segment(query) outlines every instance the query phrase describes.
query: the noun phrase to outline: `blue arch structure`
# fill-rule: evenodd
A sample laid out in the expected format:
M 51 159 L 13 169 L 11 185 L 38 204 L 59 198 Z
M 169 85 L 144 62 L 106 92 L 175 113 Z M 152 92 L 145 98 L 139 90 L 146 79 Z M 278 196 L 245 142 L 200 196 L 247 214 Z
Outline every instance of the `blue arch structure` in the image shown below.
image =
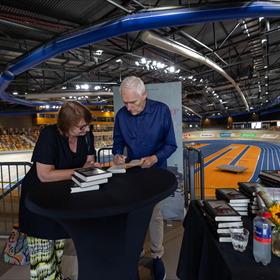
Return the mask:
M 261 150 L 259 158 L 253 175 L 248 182 L 259 182 L 260 180 L 258 176 L 261 170 L 280 170 L 280 146 L 276 144 L 267 142 L 256 141 L 240 140 L 201 140 L 199 141 L 194 141 L 200 144 L 210 144 L 199 148 L 203 153 L 205 159 L 215 153 L 233 144 L 236 144 L 259 147 Z M 204 165 L 206 167 L 222 156 L 227 152 L 226 152 L 218 156 Z M 230 164 L 234 165 L 242 156 L 242 151 Z M 182 143 L 185 144 L 190 143 L 190 141 Z
M 207 7 L 176 9 L 171 10 L 145 13 L 126 16 L 122 18 L 97 25 L 72 34 L 68 34 L 64 36 L 54 40 L 49 43 L 23 55 L 17 59 L 9 66 L 9 70 L 2 73 L 0 80 L 0 98 L 5 101 L 33 107 L 49 104 L 50 105 L 59 105 L 63 102 L 31 102 L 8 96 L 5 92 L 5 90 L 14 77 L 33 67 L 46 61 L 66 51 L 124 34 L 137 31 L 193 24 L 207 22 L 221 21 L 244 18 L 268 17 L 280 17 L 280 5 L 275 3 L 265 2 L 245 2 L 247 3 L 225 4 Z

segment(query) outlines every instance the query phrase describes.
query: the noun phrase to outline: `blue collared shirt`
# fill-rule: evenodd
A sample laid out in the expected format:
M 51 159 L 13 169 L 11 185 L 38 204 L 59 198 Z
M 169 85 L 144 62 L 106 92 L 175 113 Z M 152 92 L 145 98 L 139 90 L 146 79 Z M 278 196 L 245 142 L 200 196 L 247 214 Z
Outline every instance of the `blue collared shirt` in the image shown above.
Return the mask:
M 139 115 L 132 115 L 125 106 L 120 109 L 117 114 L 115 119 L 114 134 L 113 138 L 114 142 L 113 147 L 113 152 L 114 156 L 118 152 L 122 154 L 125 146 L 127 147 L 128 155 L 128 162 L 134 159 L 139 159 L 154 155 L 157 157 L 158 161 L 154 166 L 165 169 L 167 169 L 167 159 L 176 151 L 177 147 L 174 131 L 172 120 L 169 108 L 166 104 L 156 101 L 147 99 L 144 110 Z

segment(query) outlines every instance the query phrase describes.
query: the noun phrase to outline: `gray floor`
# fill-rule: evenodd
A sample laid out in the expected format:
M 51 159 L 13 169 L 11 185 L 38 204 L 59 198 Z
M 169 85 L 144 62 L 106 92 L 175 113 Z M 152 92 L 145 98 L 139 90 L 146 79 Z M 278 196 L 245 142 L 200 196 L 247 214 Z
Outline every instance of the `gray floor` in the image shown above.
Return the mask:
M 177 279 L 176 272 L 180 250 L 182 240 L 183 230 L 182 222 L 177 221 L 173 221 L 172 226 L 166 226 L 166 221 L 164 228 L 164 240 L 163 244 L 165 248 L 165 253 L 163 257 L 163 261 L 165 265 L 166 271 L 166 279 L 172 280 Z M 71 278 L 71 280 L 77 280 L 78 268 L 75 248 L 72 240 L 67 240 L 64 252 L 62 265 L 63 269 L 63 274 Z M 21 266 L 23 267 L 8 264 L 3 262 L 3 257 L 1 254 L 0 261 L 0 280 L 16 279 L 25 280 L 29 279 L 29 266 Z M 139 264 L 138 266 L 140 278 L 142 280 L 152 280 L 152 258 L 150 253 L 149 238 L 149 231 L 144 244 L 145 255 L 139 260 Z M 0 240 L 0 246 L 1 252 L 5 242 L 5 240 Z
M 176 272 L 182 239 L 183 233 L 183 229 L 182 222 L 178 221 L 173 221 L 172 226 L 166 226 L 166 221 L 164 227 L 164 240 L 163 244 L 165 248 L 165 252 L 163 258 L 166 270 L 166 279 L 170 280 L 177 279 Z M 73 280 L 77 279 L 78 270 L 76 252 L 72 240 L 67 240 L 64 253 L 62 265 L 63 269 L 63 274 L 68 276 Z M 17 279 L 23 280 L 30 279 L 29 266 L 20 267 L 4 263 L 2 254 L 1 253 L 0 262 L 0 280 Z M 152 258 L 150 253 L 149 236 L 149 231 L 144 244 L 145 255 L 139 261 L 138 269 L 139 269 L 140 280 L 152 280 Z M 0 155 L 0 162 L 26 161 L 30 162 L 32 153 L 19 153 L 15 154 L 4 154 Z M 0 238 L 0 251 L 2 252 L 5 242 L 6 241 Z M 7 226 L 12 226 L 12 222 L 10 221 Z M 0 223 L 3 222 L 0 218 Z

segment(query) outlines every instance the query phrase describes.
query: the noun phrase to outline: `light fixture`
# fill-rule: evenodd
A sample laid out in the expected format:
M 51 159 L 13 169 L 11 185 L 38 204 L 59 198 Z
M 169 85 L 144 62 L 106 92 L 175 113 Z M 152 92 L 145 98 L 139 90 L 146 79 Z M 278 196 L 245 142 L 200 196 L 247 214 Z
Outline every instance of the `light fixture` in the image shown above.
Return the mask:
M 45 108 L 47 109 L 51 106 L 48 105 L 46 105 Z
M 103 51 L 104 50 L 96 50 L 95 54 L 98 55 L 102 55 Z
M 155 66 L 157 65 L 157 61 L 153 61 L 152 65 Z
M 18 92 L 13 92 L 13 95 L 18 95 Z
M 63 85 L 62 89 L 66 89 L 68 87 L 64 86 Z
M 76 89 L 80 89 L 80 86 L 78 85 L 76 85 Z
M 141 61 L 142 64 L 145 64 L 146 63 L 146 59 L 144 58 L 142 58 Z
M 122 60 L 121 59 L 117 59 L 116 62 L 122 62 Z
M 267 39 L 262 39 L 262 42 L 260 43 L 263 43 L 267 41 Z
M 137 61 L 135 62 L 136 66 L 139 66 L 139 62 Z

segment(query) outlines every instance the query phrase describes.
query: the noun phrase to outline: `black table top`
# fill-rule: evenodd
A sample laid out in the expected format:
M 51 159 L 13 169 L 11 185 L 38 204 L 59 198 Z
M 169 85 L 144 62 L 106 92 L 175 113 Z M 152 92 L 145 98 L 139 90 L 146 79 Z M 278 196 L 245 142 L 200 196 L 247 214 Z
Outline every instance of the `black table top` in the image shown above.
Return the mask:
M 46 183 L 42 183 L 30 190 L 27 195 L 26 206 L 32 211 L 40 215 L 51 217 L 68 219 L 75 218 L 89 218 L 109 216 L 130 212 L 137 208 L 142 207 L 151 203 L 157 203 L 170 195 L 176 190 L 177 182 L 175 175 L 166 170 L 153 167 L 146 169 L 142 169 L 139 167 L 135 167 L 127 170 L 125 174 L 114 174 L 106 184 L 101 184 L 99 190 L 74 193 L 70 193 L 70 187 L 73 180 L 69 180 Z
M 177 273 L 179 279 L 209 279 L 222 280 L 229 279 L 240 280 L 259 279 L 272 280 L 280 278 L 280 259 L 272 254 L 272 258 L 271 263 L 264 267 L 261 263 L 255 262 L 253 254 L 253 215 L 245 216 L 242 217 L 244 227 L 250 231 L 248 246 L 243 253 L 234 250 L 231 243 L 225 243 L 219 242 L 206 221 L 206 217 L 202 215 L 195 201 L 190 202 L 189 210 L 184 221 L 185 230 Z

